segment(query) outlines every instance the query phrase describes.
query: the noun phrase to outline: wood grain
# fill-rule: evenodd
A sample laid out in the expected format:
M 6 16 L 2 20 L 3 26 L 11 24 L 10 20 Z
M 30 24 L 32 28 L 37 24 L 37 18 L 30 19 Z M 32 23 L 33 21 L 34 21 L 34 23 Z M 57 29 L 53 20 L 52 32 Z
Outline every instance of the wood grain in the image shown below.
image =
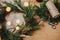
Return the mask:
M 56 25 L 57 28 L 56 29 L 52 29 L 51 27 L 52 26 L 47 23 L 49 22 L 45 22 L 44 24 L 45 26 L 38 30 L 32 33 L 34 34 L 32 36 L 28 38 L 24 38 L 24 40 L 60 40 L 60 23 L 58 23 L 57 27 Z

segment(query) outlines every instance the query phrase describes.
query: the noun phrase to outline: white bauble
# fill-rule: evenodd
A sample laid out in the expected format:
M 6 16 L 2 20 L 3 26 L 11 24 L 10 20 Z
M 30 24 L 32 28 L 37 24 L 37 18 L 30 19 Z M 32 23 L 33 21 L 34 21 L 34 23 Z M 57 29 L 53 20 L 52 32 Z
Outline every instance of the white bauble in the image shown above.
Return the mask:
M 29 6 L 29 2 L 24 2 L 24 5 L 22 6 L 27 7 Z
M 28 2 L 30 0 L 21 0 L 21 6 L 24 6 L 24 2 Z
M 22 13 L 14 13 L 14 12 L 11 12 L 9 15 L 6 16 L 6 29 L 10 31 L 13 31 L 12 29 L 16 28 L 17 25 L 20 25 L 21 26 L 23 24 L 25 25 L 25 21 L 24 19 Z M 10 30 L 9 29 L 10 29 Z
M 24 5 L 25 2 L 29 2 L 31 6 L 32 4 L 34 6 L 35 5 L 39 7 L 41 6 L 39 5 L 43 3 L 42 1 L 41 3 L 36 1 L 37 0 L 21 0 L 21 6 L 25 6 Z

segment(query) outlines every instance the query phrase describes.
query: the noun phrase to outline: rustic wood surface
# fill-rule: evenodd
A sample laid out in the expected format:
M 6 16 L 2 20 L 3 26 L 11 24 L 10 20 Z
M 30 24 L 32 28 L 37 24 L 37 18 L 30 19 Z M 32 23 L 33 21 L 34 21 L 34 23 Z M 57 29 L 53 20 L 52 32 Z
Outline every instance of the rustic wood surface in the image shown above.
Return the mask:
M 47 23 L 49 22 L 45 22 L 44 25 L 44 27 L 40 27 L 42 28 L 36 31 L 32 33 L 34 34 L 30 37 L 26 38 L 23 39 L 26 40 L 60 40 L 60 23 L 58 23 L 57 27 L 56 25 L 57 28 L 56 29 L 52 29 L 51 27 L 52 26 Z

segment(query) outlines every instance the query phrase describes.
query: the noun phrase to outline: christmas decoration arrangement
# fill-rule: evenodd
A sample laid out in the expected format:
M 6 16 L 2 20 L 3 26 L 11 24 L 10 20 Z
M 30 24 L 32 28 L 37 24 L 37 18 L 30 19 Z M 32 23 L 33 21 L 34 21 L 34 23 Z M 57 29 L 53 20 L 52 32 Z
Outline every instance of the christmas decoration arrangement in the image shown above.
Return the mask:
M 35 2 L 32 2 L 34 4 L 32 4 L 31 5 L 31 1 L 15 0 L 12 0 L 13 2 L 2 1 L 2 3 L 0 3 L 0 8 L 1 6 L 0 11 L 0 18 L 1 16 L 0 21 L 0 35 L 1 33 L 0 40 L 2 35 L 2 40 L 23 40 L 24 37 L 30 37 L 33 31 L 40 29 L 41 26 L 44 26 L 44 22 L 47 21 L 49 25 L 51 25 L 53 29 L 56 29 L 56 26 L 60 20 L 60 12 L 59 14 L 60 10 L 60 2 L 59 4 L 58 0 L 52 0 L 54 1 L 48 0 L 36 0 L 40 5 L 39 6 L 35 5 Z M 23 2 L 23 3 L 22 4 L 22 2 Z M 3 6 L 3 4 L 4 4 L 4 5 Z M 3 36 L 4 35 L 6 36 Z

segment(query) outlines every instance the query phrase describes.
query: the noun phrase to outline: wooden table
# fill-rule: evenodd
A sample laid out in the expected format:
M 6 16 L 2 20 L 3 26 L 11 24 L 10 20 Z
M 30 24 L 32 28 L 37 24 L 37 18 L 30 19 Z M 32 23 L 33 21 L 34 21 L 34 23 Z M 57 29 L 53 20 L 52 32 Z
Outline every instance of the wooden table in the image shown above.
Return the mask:
M 52 26 L 47 23 L 49 22 L 44 22 L 44 27 L 40 27 L 42 28 L 36 31 L 34 31 L 32 36 L 27 38 L 24 38 L 24 40 L 60 40 L 60 23 L 58 23 L 57 27 L 56 25 L 57 28 L 56 29 L 52 29 L 51 27 Z

